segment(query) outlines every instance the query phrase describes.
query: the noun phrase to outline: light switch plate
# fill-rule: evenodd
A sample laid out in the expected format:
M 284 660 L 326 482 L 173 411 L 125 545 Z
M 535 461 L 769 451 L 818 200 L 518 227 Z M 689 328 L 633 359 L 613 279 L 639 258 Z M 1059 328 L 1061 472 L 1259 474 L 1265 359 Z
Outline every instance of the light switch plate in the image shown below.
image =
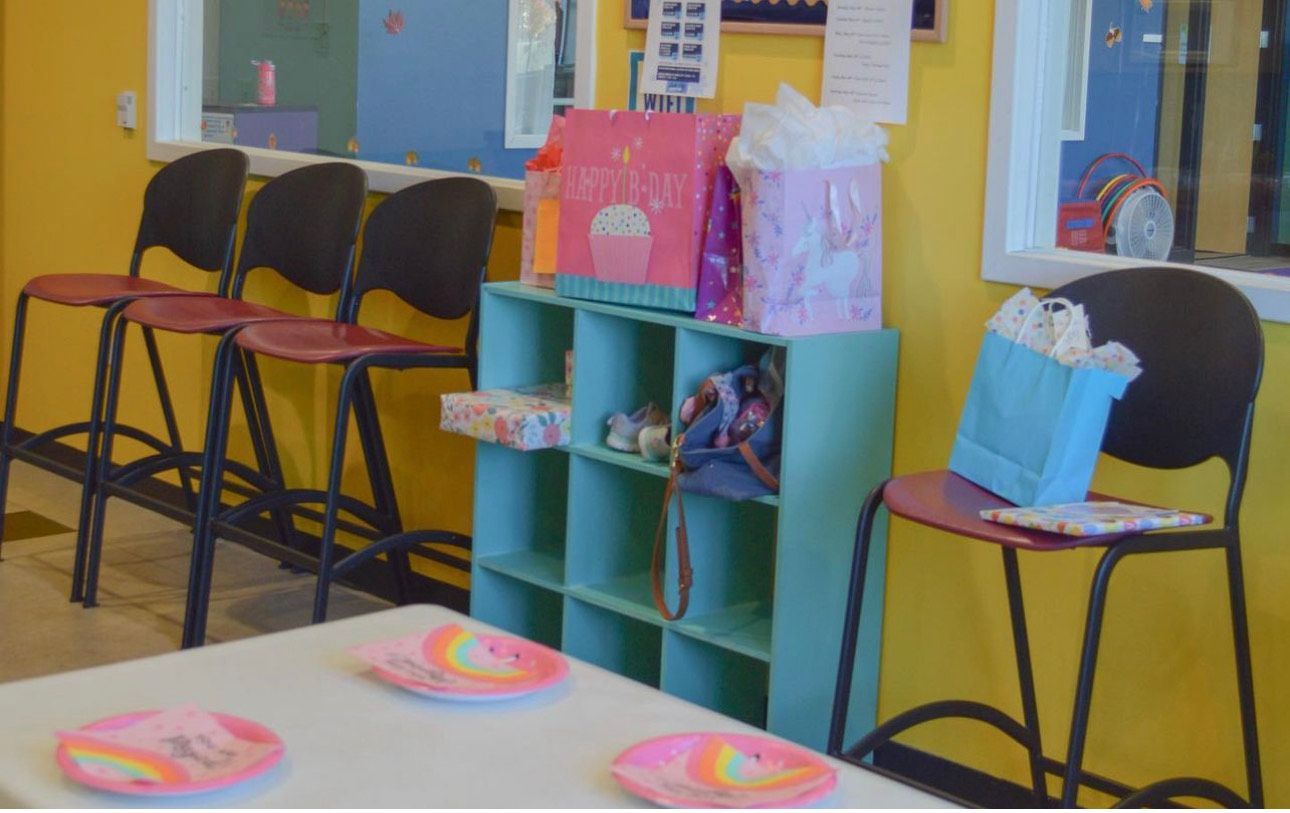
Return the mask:
M 136 93 L 132 91 L 127 91 L 118 94 L 116 100 L 116 122 L 118 126 L 127 129 L 136 129 Z

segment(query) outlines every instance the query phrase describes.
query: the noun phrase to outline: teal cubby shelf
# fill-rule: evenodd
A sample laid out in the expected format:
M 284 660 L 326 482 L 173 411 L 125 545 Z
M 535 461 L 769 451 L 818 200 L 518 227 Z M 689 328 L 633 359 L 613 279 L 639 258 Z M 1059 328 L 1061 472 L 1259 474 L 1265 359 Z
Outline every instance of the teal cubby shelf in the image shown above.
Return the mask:
M 795 338 L 768 336 L 698 321 L 681 314 L 571 299 L 517 283 L 494 283 L 483 287 L 480 388 L 514 387 L 562 380 L 565 350 L 574 350 L 571 446 L 528 453 L 486 443 L 477 444 L 471 612 L 475 617 L 819 750 L 826 746 L 857 511 L 867 492 L 890 475 L 898 338 L 894 330 Z M 604 446 L 608 416 L 653 402 L 676 418 L 682 403 L 708 375 L 752 361 L 773 345 L 786 349 L 780 493 L 743 503 L 685 494 L 694 579 L 688 616 L 675 622 L 664 621 L 653 604 L 649 565 L 669 467 Z M 874 535 L 850 716 L 853 735 L 875 723 L 886 533 L 884 517 Z M 669 535 L 664 587 L 675 606 L 676 566 L 673 539 Z M 675 506 L 668 518 L 668 535 L 675 533 Z

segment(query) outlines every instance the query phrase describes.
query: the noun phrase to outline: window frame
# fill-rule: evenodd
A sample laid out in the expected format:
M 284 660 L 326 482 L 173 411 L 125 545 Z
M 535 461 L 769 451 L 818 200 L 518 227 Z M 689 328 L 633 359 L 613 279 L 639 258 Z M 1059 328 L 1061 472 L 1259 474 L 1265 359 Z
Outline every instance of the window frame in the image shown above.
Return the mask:
M 149 0 L 147 158 L 165 163 L 195 152 L 222 146 L 201 142 L 203 0 Z M 468 173 L 238 146 L 248 156 L 252 175 L 274 177 L 303 166 L 340 160 L 356 164 L 368 174 L 370 191 L 391 193 L 426 180 L 447 177 L 480 177 L 494 188 L 501 209 L 516 211 L 523 210 L 524 184 L 522 179 L 472 175 Z M 597 2 L 579 2 L 576 24 L 577 71 L 575 77 L 575 101 L 578 106 L 594 106 L 596 59 L 595 48 Z
M 981 277 L 987 281 L 1049 289 L 1101 271 L 1142 266 L 1144 261 L 1059 249 L 1029 248 L 1040 222 L 1056 230 L 1059 180 L 1063 87 L 1060 72 L 1049 68 L 1066 63 L 1067 37 L 1055 23 L 1070 16 L 1069 0 L 997 0 L 996 4 Z M 1249 298 L 1262 319 L 1290 323 L 1290 278 L 1190 264 L 1159 262 L 1154 265 L 1194 269 L 1231 283 Z

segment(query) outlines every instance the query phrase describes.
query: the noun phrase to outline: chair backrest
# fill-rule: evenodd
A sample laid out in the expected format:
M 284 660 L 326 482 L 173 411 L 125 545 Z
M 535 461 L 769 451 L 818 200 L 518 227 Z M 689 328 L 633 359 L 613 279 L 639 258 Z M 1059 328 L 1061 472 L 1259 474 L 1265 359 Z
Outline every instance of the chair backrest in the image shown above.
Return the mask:
M 356 320 L 362 296 L 371 290 L 388 290 L 419 311 L 440 319 L 456 319 L 474 311 L 490 252 L 497 209 L 496 195 L 488 184 L 475 178 L 455 177 L 422 182 L 395 193 L 380 203 L 368 218 L 364 233 L 363 249 L 348 320 Z
M 367 192 L 366 174 L 353 163 L 329 162 L 295 169 L 269 181 L 253 198 L 248 211 L 245 235 L 231 291 L 232 296 L 240 297 L 248 272 L 258 268 L 272 269 L 296 286 L 316 294 L 347 293 L 357 237 Z
M 1093 342 L 1119 341 L 1139 356 L 1143 372 L 1112 409 L 1102 451 L 1137 465 L 1168 469 L 1190 467 L 1216 456 L 1227 462 L 1233 478 L 1228 511 L 1235 510 L 1244 481 L 1254 402 L 1260 383 L 1265 349 L 1260 322 L 1250 302 L 1234 287 L 1205 273 L 1175 268 L 1135 268 L 1098 273 L 1063 286 L 1051 294 L 1085 305 L 1090 315 Z
M 239 150 L 223 148 L 205 150 L 182 157 L 164 166 L 153 176 L 145 191 L 143 212 L 136 241 L 130 275 L 137 275 L 140 257 L 147 248 L 166 247 L 189 264 L 202 270 L 227 272 L 230 265 L 237 224 L 248 171 L 248 158 Z

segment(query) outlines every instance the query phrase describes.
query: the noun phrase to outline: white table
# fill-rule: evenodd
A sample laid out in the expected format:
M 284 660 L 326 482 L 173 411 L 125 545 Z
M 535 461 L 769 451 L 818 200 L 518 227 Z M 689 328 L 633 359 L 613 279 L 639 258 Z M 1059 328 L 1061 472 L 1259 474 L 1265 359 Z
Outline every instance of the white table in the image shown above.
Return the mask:
M 64 674 L 0 685 L 0 807 L 86 807 L 119 805 L 136 801 L 84 789 L 63 777 L 53 761 L 54 731 L 124 712 L 196 702 L 206 708 L 252 719 L 276 731 L 286 742 L 286 757 L 273 771 L 238 788 L 193 798 L 191 804 L 222 806 L 308 807 L 617 807 L 642 805 L 613 781 L 607 767 L 618 752 L 648 737 L 699 730 L 750 732 L 748 726 L 572 658 L 570 678 L 561 687 L 528 698 L 494 705 L 451 704 L 419 697 L 373 679 L 365 665 L 345 653 L 347 646 L 405 635 L 455 621 L 479 633 L 493 628 L 440 607 L 418 605 L 236 642 Z M 944 800 L 859 768 L 840 763 L 839 785 L 822 804 L 861 807 L 949 807 Z

